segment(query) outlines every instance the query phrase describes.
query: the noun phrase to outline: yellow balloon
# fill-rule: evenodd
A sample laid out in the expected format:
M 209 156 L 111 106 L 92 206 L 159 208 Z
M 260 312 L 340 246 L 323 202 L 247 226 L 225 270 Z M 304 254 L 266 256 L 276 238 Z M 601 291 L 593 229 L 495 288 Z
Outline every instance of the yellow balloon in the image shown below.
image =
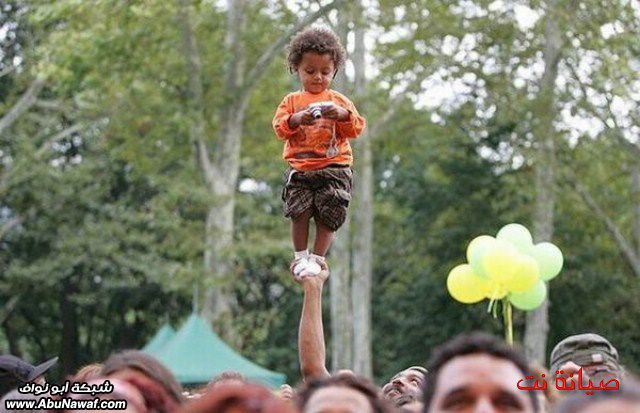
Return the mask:
M 466 304 L 470 304 L 478 302 L 484 299 L 486 295 L 486 281 L 479 277 L 467 263 L 454 267 L 450 272 L 447 279 L 447 288 L 451 296 L 458 301 Z
M 482 261 L 483 268 L 489 279 L 495 283 L 503 285 L 509 284 L 516 275 L 518 263 L 518 253 L 514 246 L 504 241 L 496 240 L 485 254 Z
M 487 282 L 485 298 L 496 300 L 504 298 L 508 293 L 508 291 L 506 287 L 500 284 L 493 282 L 489 281 Z
M 515 274 L 506 284 L 507 289 L 512 292 L 521 293 L 530 290 L 533 286 L 537 284 L 540 279 L 540 270 L 537 261 L 531 256 L 523 254 L 519 254 L 517 257 L 517 263 Z

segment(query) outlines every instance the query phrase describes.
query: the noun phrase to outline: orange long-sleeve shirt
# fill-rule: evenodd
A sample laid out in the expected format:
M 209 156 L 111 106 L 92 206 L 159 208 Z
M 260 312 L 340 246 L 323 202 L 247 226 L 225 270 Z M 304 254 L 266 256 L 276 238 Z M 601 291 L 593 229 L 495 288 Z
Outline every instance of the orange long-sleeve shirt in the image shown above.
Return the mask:
M 366 120 L 359 115 L 353 103 L 343 95 L 335 91 L 329 89 L 317 94 L 301 91 L 288 94 L 279 105 L 273 120 L 273 127 L 278 138 L 285 141 L 283 157 L 294 169 L 304 171 L 316 170 L 321 169 L 331 164 L 338 164 L 351 166 L 353 162 L 352 150 L 349 140 L 358 137 L 366 126 Z M 289 126 L 289 118 L 295 113 L 306 108 L 309 104 L 324 101 L 331 101 L 350 112 L 350 118 L 346 121 L 340 122 L 324 118 L 317 119 L 313 125 L 301 125 L 293 130 Z M 330 157 L 331 153 L 329 149 L 332 145 L 337 149 L 335 156 Z

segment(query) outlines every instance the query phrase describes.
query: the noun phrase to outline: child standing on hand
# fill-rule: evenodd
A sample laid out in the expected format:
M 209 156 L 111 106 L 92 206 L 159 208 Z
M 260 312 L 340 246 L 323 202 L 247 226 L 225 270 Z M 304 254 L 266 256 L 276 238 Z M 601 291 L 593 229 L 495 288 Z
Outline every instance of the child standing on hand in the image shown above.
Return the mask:
M 351 198 L 353 157 L 349 140 L 358 137 L 367 123 L 349 99 L 328 87 L 345 60 L 345 52 L 337 35 L 327 28 L 311 27 L 296 35 L 291 41 L 287 60 L 290 72 L 297 73 L 302 86 L 302 90 L 288 94 L 279 105 L 273 120 L 273 126 L 278 138 L 285 141 L 283 157 L 290 165 L 285 174 L 285 183 L 282 196 L 285 216 L 291 218 L 291 233 L 295 252 L 292 270 L 296 276 L 315 275 L 319 273 L 327 252 L 334 238 L 335 231 L 344 223 Z M 316 235 L 312 255 L 307 250 L 310 218 L 313 217 L 316 225 Z

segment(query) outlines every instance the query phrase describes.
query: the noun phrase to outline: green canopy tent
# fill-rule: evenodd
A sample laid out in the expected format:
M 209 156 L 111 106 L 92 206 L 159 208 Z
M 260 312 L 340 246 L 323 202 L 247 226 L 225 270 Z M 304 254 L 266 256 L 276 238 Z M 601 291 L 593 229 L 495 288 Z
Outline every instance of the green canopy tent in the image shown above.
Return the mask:
M 158 351 L 174 337 L 176 333 L 175 331 L 169 324 L 165 323 L 156 333 L 148 343 L 143 347 L 142 351 L 152 354 Z
M 209 382 L 213 378 L 226 371 L 236 371 L 251 381 L 257 382 L 272 388 L 276 388 L 285 382 L 286 378 L 284 374 L 273 372 L 259 366 L 237 353 L 220 339 L 203 319 L 196 314 L 192 314 L 169 342 L 160 348 L 147 352 L 157 358 L 167 366 L 181 383 L 185 385 L 201 384 Z

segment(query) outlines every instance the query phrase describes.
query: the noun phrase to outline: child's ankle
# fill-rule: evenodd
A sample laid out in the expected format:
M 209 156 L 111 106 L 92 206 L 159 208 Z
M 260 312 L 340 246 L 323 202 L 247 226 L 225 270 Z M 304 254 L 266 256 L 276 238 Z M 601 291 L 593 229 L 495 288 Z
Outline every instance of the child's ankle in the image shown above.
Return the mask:
M 325 263 L 326 261 L 325 257 L 320 255 L 314 254 L 316 253 L 312 253 L 308 256 L 310 259 L 314 259 L 316 262 L 321 263 Z
M 306 258 L 309 256 L 309 252 L 308 249 L 304 249 L 306 250 L 296 251 L 294 253 L 294 259 Z

